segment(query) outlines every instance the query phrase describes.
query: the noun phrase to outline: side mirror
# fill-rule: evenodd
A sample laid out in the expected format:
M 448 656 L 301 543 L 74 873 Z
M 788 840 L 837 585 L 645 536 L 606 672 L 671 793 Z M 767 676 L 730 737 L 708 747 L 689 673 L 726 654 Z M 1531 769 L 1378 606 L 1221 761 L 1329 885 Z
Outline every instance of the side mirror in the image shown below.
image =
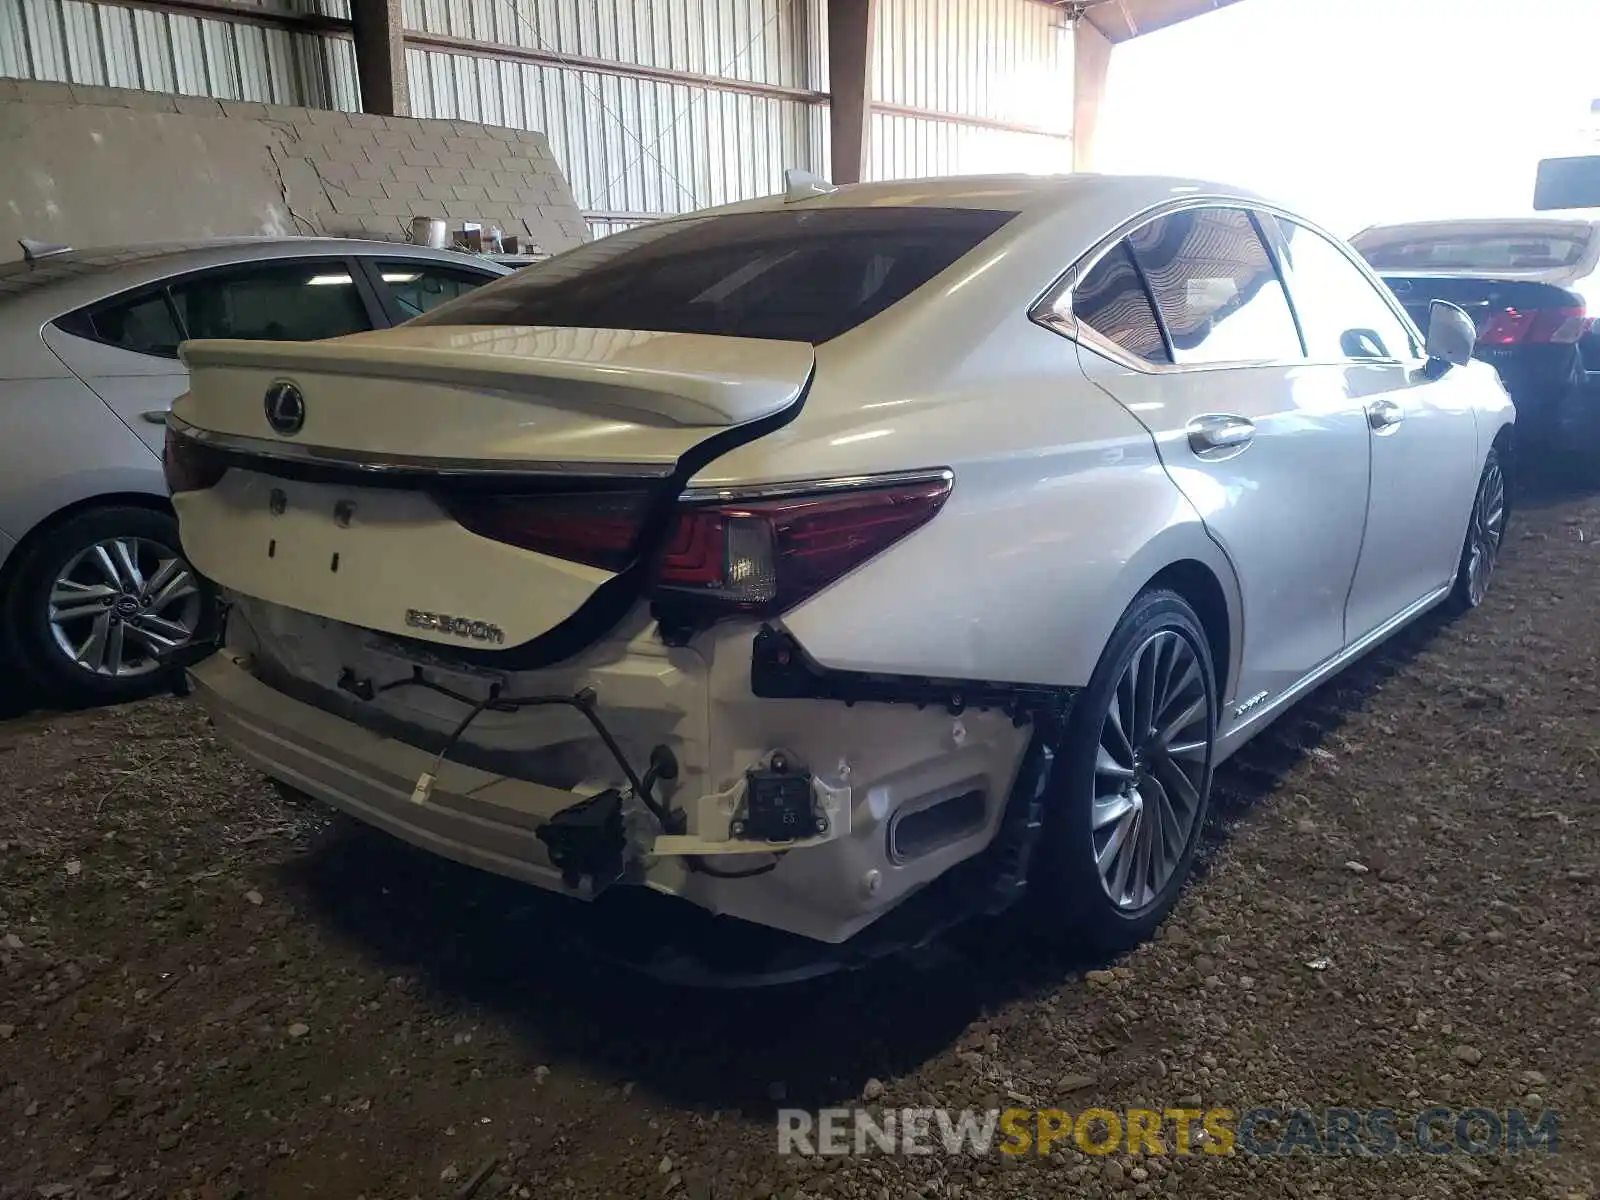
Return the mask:
M 1436 299 L 1431 302 L 1428 328 L 1426 332 L 1426 354 L 1431 364 L 1437 364 L 1440 375 L 1451 366 L 1462 366 L 1470 362 L 1475 348 L 1477 333 L 1473 320 L 1463 309 L 1451 303 Z

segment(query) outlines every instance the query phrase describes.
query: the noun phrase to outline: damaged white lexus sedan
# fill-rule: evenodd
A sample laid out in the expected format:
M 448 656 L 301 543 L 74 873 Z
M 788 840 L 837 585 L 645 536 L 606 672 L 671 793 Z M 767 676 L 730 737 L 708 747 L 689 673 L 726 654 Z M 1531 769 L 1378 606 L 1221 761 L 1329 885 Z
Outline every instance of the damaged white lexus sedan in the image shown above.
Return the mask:
M 1192 865 L 1215 766 L 1321 680 L 1436 604 L 1481 602 L 1503 537 L 1512 407 L 1490 368 L 1472 360 L 1473 323 L 1438 303 L 1425 338 L 1357 255 L 1309 222 L 1242 192 L 1184 180 L 1076 176 L 818 186 L 630 230 L 558 256 L 396 328 L 310 344 L 188 342 L 193 389 L 174 406 L 165 459 L 186 553 L 228 598 L 224 645 L 190 674 L 219 731 L 274 779 L 441 855 L 582 898 L 632 884 L 826 948 L 864 944 L 890 926 L 900 939 L 1027 894 L 1052 932 L 1109 949 L 1146 937 L 1173 904 Z

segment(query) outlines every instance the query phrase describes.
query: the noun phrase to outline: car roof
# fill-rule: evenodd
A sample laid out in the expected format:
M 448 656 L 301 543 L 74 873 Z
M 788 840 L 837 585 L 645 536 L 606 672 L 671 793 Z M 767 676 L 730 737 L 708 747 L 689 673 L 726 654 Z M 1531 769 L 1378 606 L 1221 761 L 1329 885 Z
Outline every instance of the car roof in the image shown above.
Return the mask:
M 1076 173 L 1068 175 L 976 175 L 897 180 L 846 185 L 832 191 L 790 201 L 780 194 L 723 206 L 710 212 L 758 211 L 797 207 L 880 207 L 913 206 L 986 208 L 1022 212 L 1052 210 L 1088 202 L 1126 209 L 1132 213 L 1184 194 L 1258 202 L 1264 199 L 1251 191 L 1213 181 L 1177 176 Z
M 0 303 L 36 297 L 58 314 L 121 292 L 203 268 L 258 261 L 315 256 L 379 255 L 459 265 L 477 265 L 494 274 L 506 274 L 508 269 L 480 256 L 416 246 L 409 243 L 326 237 L 240 237 L 202 239 L 68 250 L 34 259 L 0 263 Z

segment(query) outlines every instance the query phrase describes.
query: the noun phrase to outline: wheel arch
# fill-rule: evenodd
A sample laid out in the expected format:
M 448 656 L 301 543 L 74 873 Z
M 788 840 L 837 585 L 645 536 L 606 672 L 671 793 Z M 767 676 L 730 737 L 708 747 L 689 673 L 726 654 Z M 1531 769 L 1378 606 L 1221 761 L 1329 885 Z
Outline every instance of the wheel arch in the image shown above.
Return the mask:
M 1169 564 L 1148 581 L 1140 591 L 1163 589 L 1175 592 L 1194 610 L 1206 635 L 1215 673 L 1219 703 L 1231 697 L 1230 688 L 1238 673 L 1234 655 L 1238 639 L 1235 631 L 1237 602 L 1230 603 L 1229 594 L 1211 566 L 1195 558 L 1186 558 Z
M 15 545 L 0 567 L 0 607 L 3 607 L 5 595 L 20 566 L 45 536 L 65 522 L 85 512 L 101 508 L 122 507 L 138 507 L 169 515 L 176 515 L 167 496 L 137 491 L 115 491 L 81 498 L 56 509 L 37 521 L 18 538 Z

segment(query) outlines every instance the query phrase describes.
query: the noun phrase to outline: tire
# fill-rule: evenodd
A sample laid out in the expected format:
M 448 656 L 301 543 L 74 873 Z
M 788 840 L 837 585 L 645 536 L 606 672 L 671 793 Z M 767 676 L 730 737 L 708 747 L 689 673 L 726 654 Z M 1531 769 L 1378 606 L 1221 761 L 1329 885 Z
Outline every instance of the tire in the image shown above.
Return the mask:
M 214 638 L 218 623 L 216 592 L 180 555 L 177 520 L 167 512 L 120 504 L 89 509 L 71 515 L 35 537 L 24 552 L 2 602 L 6 633 L 23 671 L 49 701 L 70 706 L 118 703 L 140 698 L 171 685 L 171 672 L 159 666 L 155 648 Z
M 1480 606 L 1486 597 L 1497 561 L 1510 511 L 1508 490 L 1499 446 L 1490 449 L 1477 486 L 1450 599 L 1451 607 L 1459 614 Z
M 1053 941 L 1080 950 L 1117 953 L 1148 939 L 1176 902 L 1191 871 L 1208 809 L 1217 714 L 1216 682 L 1207 638 L 1195 610 L 1176 592 L 1152 589 L 1137 598 L 1120 620 L 1069 719 L 1053 773 L 1030 898 L 1040 931 Z M 1147 704 L 1170 723 L 1178 712 L 1197 714 L 1165 731 L 1171 736 L 1165 748 L 1149 736 L 1117 745 L 1114 727 L 1139 710 L 1125 679 L 1141 679 L 1140 660 L 1153 654 L 1152 694 L 1160 689 L 1167 700 Z M 1164 850 L 1159 861 L 1149 853 L 1140 886 L 1138 849 L 1141 830 L 1157 835 Z M 1117 886 L 1122 856 L 1110 844 L 1119 835 L 1121 846 L 1133 848 L 1123 885 Z M 1131 775 L 1126 774 L 1132 748 L 1138 750 Z M 1180 789 L 1174 771 L 1189 785 Z M 1100 859 L 1110 868 L 1103 879 Z M 1152 826 L 1145 809 L 1157 816 Z

